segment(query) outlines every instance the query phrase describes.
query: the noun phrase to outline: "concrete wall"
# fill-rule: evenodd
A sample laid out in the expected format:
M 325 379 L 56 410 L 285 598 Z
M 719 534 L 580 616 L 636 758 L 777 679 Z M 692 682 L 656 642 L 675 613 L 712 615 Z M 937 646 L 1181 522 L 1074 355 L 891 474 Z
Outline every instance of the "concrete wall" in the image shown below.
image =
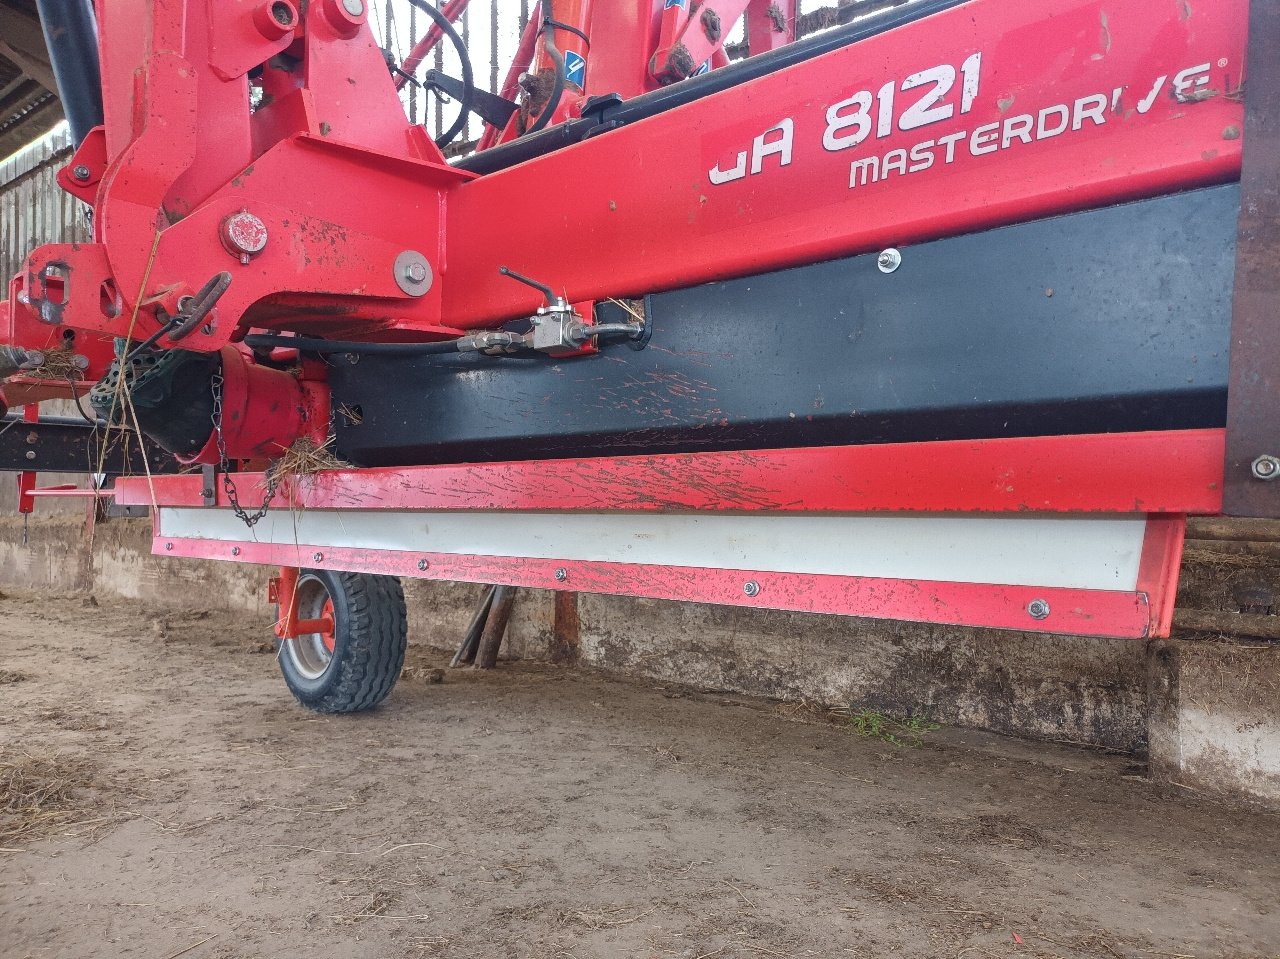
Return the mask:
M 1206 638 L 1194 642 L 1182 641 L 1152 644 L 1149 731 L 1149 756 L 1153 776 L 1203 793 L 1224 797 L 1242 796 L 1280 806 L 1280 647 L 1270 644 L 1252 645 Z
M 504 649 L 508 656 L 555 660 L 693 686 L 830 706 L 851 704 L 895 715 L 924 715 L 941 723 L 1148 754 L 1154 775 L 1206 793 L 1280 802 L 1280 647 L 1196 634 L 1166 642 L 1111 641 L 719 607 L 620 597 L 520 592 Z M 113 520 L 97 524 L 90 544 L 79 512 L 33 518 L 27 545 L 21 545 L 21 519 L 0 519 L 0 583 L 65 592 L 88 591 L 156 603 L 236 610 L 260 617 L 266 637 L 274 615 L 265 600 L 266 569 L 245 565 L 150 556 L 149 520 Z M 448 650 L 456 646 L 484 587 L 411 580 L 406 586 L 412 641 Z

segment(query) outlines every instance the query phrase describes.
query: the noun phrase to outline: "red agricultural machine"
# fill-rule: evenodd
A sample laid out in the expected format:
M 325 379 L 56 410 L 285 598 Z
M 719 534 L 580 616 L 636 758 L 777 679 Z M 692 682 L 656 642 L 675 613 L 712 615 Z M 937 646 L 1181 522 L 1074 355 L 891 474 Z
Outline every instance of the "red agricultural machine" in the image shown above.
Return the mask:
M 436 26 L 402 63 L 375 42 L 366 0 L 97 0 L 47 4 L 45 29 L 78 149 L 58 180 L 93 208 L 94 242 L 34 249 L 0 307 L 8 404 L 72 395 L 93 409 L 61 446 L 31 440 L 68 424 L 28 422 L 3 445 L 3 469 L 77 469 L 93 436 L 99 484 L 88 491 L 23 488 L 27 496 L 82 493 L 151 510 L 157 554 L 276 565 L 283 669 L 295 696 L 312 708 L 344 712 L 380 702 L 398 675 L 406 638 L 401 576 L 1111 637 L 1167 636 L 1187 514 L 1280 516 L 1280 317 L 1280 4 L 1272 0 L 927 0 L 833 7 L 823 30 L 797 39 L 797 0 L 542 0 L 497 95 L 479 89 L 455 21 L 467 1 L 413 2 Z M 486 124 L 474 151 L 445 159 L 461 120 L 437 140 L 407 120 L 396 88 L 410 82 L 443 93 Z M 280 466 L 300 446 L 329 448 L 345 465 L 310 473 Z M 453 44 L 462 76 L 419 68 L 433 43 Z M 147 437 L 146 457 L 107 449 L 101 438 L 127 429 Z M 728 33 L 745 16 L 746 57 L 726 57 Z M 71 375 L 49 375 L 50 358 L 71 356 Z

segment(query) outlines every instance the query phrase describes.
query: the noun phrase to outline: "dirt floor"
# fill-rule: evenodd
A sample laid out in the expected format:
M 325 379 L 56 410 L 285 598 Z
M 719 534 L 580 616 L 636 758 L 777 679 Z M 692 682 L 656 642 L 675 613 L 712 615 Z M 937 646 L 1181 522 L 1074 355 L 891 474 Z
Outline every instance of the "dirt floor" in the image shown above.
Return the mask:
M 1153 785 L 1130 758 L 945 730 L 864 735 L 813 710 L 630 682 L 566 668 L 506 663 L 493 673 L 454 670 L 431 682 L 439 656 L 411 648 L 409 674 L 382 709 L 356 717 L 319 717 L 292 704 L 265 641 L 269 624 L 198 612 L 170 612 L 72 597 L 9 596 L 0 601 L 0 957 L 253 957 L 743 957 L 1280 957 L 1280 815 L 1212 804 L 1175 787 Z

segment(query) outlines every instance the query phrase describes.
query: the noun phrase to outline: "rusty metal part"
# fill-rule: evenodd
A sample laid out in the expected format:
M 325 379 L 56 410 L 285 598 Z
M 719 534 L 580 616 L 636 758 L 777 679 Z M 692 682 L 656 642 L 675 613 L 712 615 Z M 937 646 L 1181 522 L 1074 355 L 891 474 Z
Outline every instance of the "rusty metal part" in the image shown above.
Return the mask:
M 94 426 L 77 417 L 43 417 L 35 422 L 22 423 L 21 429 L 11 427 L 23 421 L 20 415 L 12 414 L 0 420 L 0 472 L 31 470 L 46 472 L 102 472 L 108 475 L 138 475 L 148 470 L 174 472 L 178 465 L 171 456 L 149 440 L 139 441 L 132 431 Z M 106 453 L 100 453 L 105 442 Z
M 21 347 L 13 346 L 0 346 L 0 380 L 13 375 L 22 370 L 38 366 L 43 362 L 43 354 L 37 351 L 29 351 Z
M 700 17 L 700 21 L 708 41 L 713 44 L 719 43 L 722 36 L 722 27 L 720 17 L 712 7 L 705 8 Z
M 1245 125 L 1231 338 L 1224 496 L 1224 511 L 1229 515 L 1280 518 L 1280 484 L 1265 481 L 1252 467 L 1260 458 L 1280 455 L 1280 326 L 1276 313 L 1280 292 L 1280 191 L 1276 185 L 1280 175 L 1280 64 L 1273 53 L 1280 48 L 1280 6 L 1269 0 L 1252 0 L 1250 5 L 1247 88 L 1245 94 Z

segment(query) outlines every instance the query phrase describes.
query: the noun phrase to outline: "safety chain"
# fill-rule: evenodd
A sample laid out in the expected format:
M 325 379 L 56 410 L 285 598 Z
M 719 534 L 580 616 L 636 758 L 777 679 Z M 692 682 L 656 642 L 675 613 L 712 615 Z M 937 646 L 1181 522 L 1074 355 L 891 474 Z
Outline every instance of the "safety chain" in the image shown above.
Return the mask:
M 251 528 L 265 517 L 276 494 L 279 480 L 271 467 L 265 473 L 266 481 L 265 493 L 261 507 L 250 515 L 240 504 L 236 485 L 231 476 L 230 462 L 228 458 L 223 431 L 223 409 L 224 379 L 220 366 L 214 373 L 212 379 L 213 412 L 211 417 L 219 459 L 219 469 L 222 475 L 223 487 L 235 516 Z

